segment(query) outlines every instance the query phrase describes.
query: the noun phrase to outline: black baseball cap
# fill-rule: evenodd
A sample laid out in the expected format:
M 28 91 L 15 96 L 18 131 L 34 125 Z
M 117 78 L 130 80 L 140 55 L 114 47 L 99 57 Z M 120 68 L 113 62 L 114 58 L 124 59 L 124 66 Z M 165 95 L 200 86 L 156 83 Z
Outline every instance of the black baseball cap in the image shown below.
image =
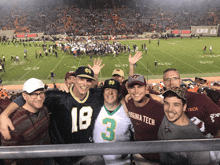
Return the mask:
M 75 76 L 78 77 L 76 76 L 81 77 L 88 78 L 93 80 L 97 80 L 94 78 L 94 73 L 92 69 L 88 67 L 82 66 L 78 68 L 75 72 Z
M 120 89 L 120 85 L 119 81 L 118 81 L 114 79 L 109 79 L 105 80 L 103 88 L 105 89 L 106 88 L 111 88 L 119 90 Z

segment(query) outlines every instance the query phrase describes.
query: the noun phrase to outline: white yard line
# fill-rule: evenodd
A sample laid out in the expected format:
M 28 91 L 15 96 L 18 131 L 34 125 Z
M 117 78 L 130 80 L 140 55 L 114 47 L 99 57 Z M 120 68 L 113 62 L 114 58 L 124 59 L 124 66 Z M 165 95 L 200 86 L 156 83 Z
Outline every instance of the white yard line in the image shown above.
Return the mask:
M 126 75 L 127 76 L 128 76 L 126 72 L 125 71 L 125 70 L 118 57 L 117 58 L 119 62 L 122 67 L 123 70 Z
M 202 73 L 204 72 L 200 70 L 195 67 L 192 66 L 183 61 L 179 59 L 174 56 L 170 55 L 170 52 L 169 54 L 170 56 L 185 64 L 194 69 Z
M 8 69 L 6 70 L 9 71 L 16 66 L 18 65 L 13 65 Z M 3 71 L 0 75 L 2 75 L 4 73 Z M 17 55 L 21 53 L 23 52 L 19 52 Z M 28 49 L 27 48 L 27 50 L 28 50 Z M 15 58 L 15 57 L 14 56 L 14 58 Z M 11 64 L 12 64 L 12 63 L 11 62 Z
M 155 75 L 144 65 L 141 61 L 139 61 L 145 69 L 151 73 L 151 75 Z
M 60 63 L 62 60 L 66 55 L 64 55 L 57 64 L 52 71 L 54 71 Z M 48 79 L 49 78 L 51 74 L 49 74 L 47 78 Z
M 152 53 L 149 53 L 150 55 L 154 57 L 157 61 L 157 62 L 161 62 L 159 61 L 164 62 L 155 57 Z M 170 67 L 169 66 L 165 64 L 169 69 Z
M 31 71 L 32 71 L 32 69 L 30 70 L 23 75 L 18 81 L 19 81 Z M 43 59 L 37 63 L 34 67 L 35 67 L 40 63 L 44 60 Z
M 196 56 L 192 56 L 194 58 L 197 60 L 201 60 L 200 61 L 203 59 L 197 57 L 200 56 L 199 54 L 196 58 Z M 213 64 L 211 65 L 217 68 L 220 68 L 220 67 L 219 67 L 216 65 Z M 214 58 L 219 61 L 220 59 L 218 58 Z M 182 45 L 178 45 L 180 47 L 184 47 Z M 204 55 L 209 55 L 207 54 L 203 54 Z M 210 55 L 215 55 L 213 54 L 209 54 Z M 202 50 L 200 51 L 203 53 Z M 195 46 L 197 45 L 192 45 Z M 188 57 L 187 53 L 186 54 Z M 188 43 L 187 45 L 189 45 Z M 190 46 L 192 46 L 191 44 Z M 208 49 L 207 51 L 209 51 Z M 193 52 L 195 52 L 194 50 Z M 183 53 L 182 52 L 182 54 L 183 54 Z M 191 56 L 190 56 L 190 57 L 191 57 Z
M 196 70 L 202 73 L 202 71 L 198 69 L 197 68 L 190 65 L 183 61 L 179 59 L 174 56 L 170 55 L 171 54 L 167 52 L 163 52 L 164 54 L 168 54 L 169 56 L 174 58 L 183 63 Z M 172 47 L 172 49 L 173 49 L 173 48 Z M 160 52 L 161 52 L 161 51 L 160 50 Z
M 81 54 L 80 58 L 77 69 L 79 68 L 82 57 L 82 56 Z

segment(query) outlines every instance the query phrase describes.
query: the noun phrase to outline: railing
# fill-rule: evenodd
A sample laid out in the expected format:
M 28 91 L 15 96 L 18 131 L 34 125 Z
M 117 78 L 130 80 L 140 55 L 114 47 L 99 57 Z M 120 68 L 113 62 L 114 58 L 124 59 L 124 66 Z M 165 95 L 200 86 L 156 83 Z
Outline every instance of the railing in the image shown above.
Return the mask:
M 150 153 L 168 152 L 193 151 L 213 151 L 220 150 L 220 139 L 191 139 L 189 140 L 178 140 L 150 141 L 128 142 L 106 143 L 86 143 L 76 144 L 54 145 L 43 145 L 21 146 L 12 146 L 8 147 L 2 146 L 0 148 L 0 159 L 28 158 L 51 157 L 77 156 L 94 155 L 106 155 L 123 154 Z

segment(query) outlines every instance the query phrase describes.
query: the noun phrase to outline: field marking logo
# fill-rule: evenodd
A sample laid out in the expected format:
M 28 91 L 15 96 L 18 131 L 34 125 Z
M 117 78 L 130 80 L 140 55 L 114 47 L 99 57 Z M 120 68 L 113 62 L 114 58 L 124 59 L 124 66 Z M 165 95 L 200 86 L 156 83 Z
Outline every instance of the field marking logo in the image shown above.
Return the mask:
M 212 64 L 214 62 L 212 61 L 197 61 L 201 64 Z
M 12 64 L 11 62 L 11 65 L 22 65 L 27 61 L 22 61 L 16 62 L 15 60 Z
M 158 65 L 167 65 L 165 66 L 170 65 L 172 64 L 168 62 L 167 62 L 163 63 L 158 63 Z
M 121 64 L 115 64 L 115 67 L 121 67 L 121 66 L 122 65 L 122 67 L 129 67 L 128 66 L 128 64 L 122 64 L 120 65 Z
M 216 58 L 220 57 L 220 55 L 201 55 L 203 56 L 198 56 L 202 58 L 207 57 L 212 58 Z
M 39 67 L 28 67 L 23 70 L 29 70 L 27 71 L 32 70 L 39 70 Z

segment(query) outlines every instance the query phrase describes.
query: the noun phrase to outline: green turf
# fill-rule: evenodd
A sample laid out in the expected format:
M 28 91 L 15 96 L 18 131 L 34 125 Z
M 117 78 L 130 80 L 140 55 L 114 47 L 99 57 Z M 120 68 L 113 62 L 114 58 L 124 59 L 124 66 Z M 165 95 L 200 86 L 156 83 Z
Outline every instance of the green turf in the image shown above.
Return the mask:
M 193 77 L 197 76 L 201 77 L 216 76 L 220 76 L 220 37 L 205 37 L 203 38 L 184 38 L 182 39 L 178 38 L 165 40 L 160 38 L 160 46 L 156 45 L 158 40 L 151 40 L 151 44 L 149 44 L 148 40 L 124 40 L 119 42 L 122 44 L 129 44 L 132 50 L 133 48 L 133 44 L 137 44 L 139 50 L 143 52 L 143 57 L 137 64 L 136 73 L 142 74 L 149 79 L 153 79 L 162 78 L 163 71 L 168 68 L 176 68 L 180 73 L 182 77 Z M 77 67 L 88 64 L 92 65 L 94 63 L 89 61 L 89 56 L 82 55 L 74 59 L 72 55 L 68 54 L 64 54 L 58 49 L 58 59 L 52 53 L 47 57 L 43 54 L 44 58 L 35 58 L 35 49 L 39 53 L 40 47 L 34 47 L 32 42 L 32 47 L 28 46 L 25 47 L 28 53 L 28 60 L 23 60 L 24 48 L 23 44 L 16 47 L 12 43 L 4 45 L 0 44 L 0 56 L 4 55 L 6 59 L 5 66 L 6 72 L 1 72 L 0 76 L 3 80 L 3 84 L 23 84 L 23 82 L 29 78 L 34 77 L 41 79 L 46 83 L 51 83 L 50 76 L 50 71 L 54 71 L 56 75 L 55 80 L 57 82 L 63 82 L 65 73 L 71 70 L 75 71 Z M 125 77 L 127 77 L 129 69 L 128 60 L 128 53 L 121 53 L 118 57 L 114 58 L 111 54 L 105 57 L 101 56 L 100 57 L 105 65 L 99 76 L 100 80 L 103 80 L 110 77 L 112 72 L 116 68 L 121 68 L 125 73 Z M 20 64 L 10 60 L 11 56 L 11 53 L 19 56 L 20 60 Z M 141 44 L 144 44 L 145 42 L 148 49 L 147 55 L 141 48 Z M 210 44 L 214 48 L 210 54 L 209 52 Z M 154 61 L 156 60 L 158 65 L 156 69 L 154 66 Z M 206 44 L 207 48 L 206 52 L 203 52 L 203 48 Z M 134 55 L 133 49 L 130 54 Z M 99 57 L 94 55 L 93 59 Z

